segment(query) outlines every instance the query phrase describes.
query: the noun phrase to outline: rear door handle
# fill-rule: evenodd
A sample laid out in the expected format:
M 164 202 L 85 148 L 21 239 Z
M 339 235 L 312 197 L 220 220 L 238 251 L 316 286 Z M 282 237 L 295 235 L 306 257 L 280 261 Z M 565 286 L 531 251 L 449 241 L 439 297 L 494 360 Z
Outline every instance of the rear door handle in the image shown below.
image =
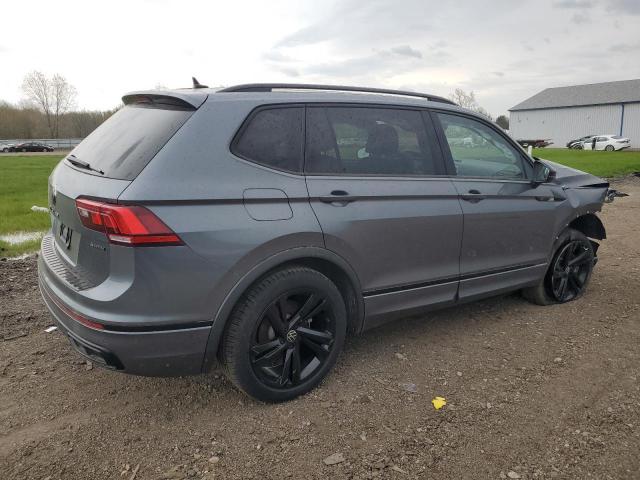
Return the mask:
M 460 196 L 463 200 L 468 201 L 472 203 L 476 203 L 486 198 L 486 195 L 480 194 L 482 193 L 478 190 L 476 189 L 472 189 L 468 191 L 468 194 L 464 194 Z
M 343 190 L 332 190 L 329 196 L 320 196 L 319 200 L 324 203 L 328 203 L 333 204 L 337 206 L 343 206 L 347 204 L 356 200 L 356 197 L 348 195 L 350 194 Z

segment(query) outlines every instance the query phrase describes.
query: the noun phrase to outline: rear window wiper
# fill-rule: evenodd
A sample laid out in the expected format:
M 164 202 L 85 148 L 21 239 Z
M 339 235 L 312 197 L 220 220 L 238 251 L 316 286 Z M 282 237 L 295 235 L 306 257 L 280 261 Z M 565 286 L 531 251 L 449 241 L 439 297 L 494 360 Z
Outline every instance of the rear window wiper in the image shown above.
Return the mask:
M 92 167 L 89 163 L 83 160 L 79 159 L 72 154 L 68 156 L 67 155 L 66 159 L 68 162 L 75 166 L 99 173 L 99 174 L 104 175 L 103 171 Z

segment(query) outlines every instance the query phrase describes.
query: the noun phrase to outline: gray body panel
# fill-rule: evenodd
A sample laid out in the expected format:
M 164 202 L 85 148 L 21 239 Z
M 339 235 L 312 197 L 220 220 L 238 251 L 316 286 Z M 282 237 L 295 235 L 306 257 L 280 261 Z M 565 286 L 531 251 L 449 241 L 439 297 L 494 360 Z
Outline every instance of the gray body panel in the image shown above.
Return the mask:
M 352 330 L 358 332 L 405 314 L 508 291 L 538 282 L 544 275 L 555 237 L 576 217 L 599 210 L 606 190 L 601 180 L 565 168 L 554 183 L 534 186 L 528 182 L 491 181 L 447 176 L 405 177 L 306 175 L 274 170 L 237 157 L 229 150 L 233 137 L 252 110 L 262 105 L 333 103 L 393 105 L 467 112 L 454 106 L 407 97 L 331 92 L 216 93 L 206 90 L 151 93 L 174 96 L 198 108 L 133 181 L 106 179 L 60 163 L 50 178 L 58 199 L 52 204 L 54 224 L 51 235 L 46 235 L 39 264 L 40 280 L 46 304 L 70 337 L 105 349 L 117 357 L 124 371 L 138 374 L 175 375 L 206 371 L 215 361 L 227 319 L 242 293 L 260 277 L 284 264 L 305 261 L 322 262 L 342 272 L 358 295 L 353 306 Z M 103 234 L 82 227 L 73 203 L 80 196 L 147 207 L 184 241 L 184 245 L 134 248 L 109 244 Z M 95 330 L 79 323 L 55 301 L 108 327 L 110 331 Z M 57 221 L 73 228 L 72 245 L 68 249 L 57 235 Z M 348 193 L 349 202 L 330 202 L 325 198 L 338 189 Z M 484 198 L 476 203 L 464 198 L 471 189 L 479 190 Z M 84 268 L 91 282 L 76 281 Z M 574 183 L 563 187 L 562 176 Z

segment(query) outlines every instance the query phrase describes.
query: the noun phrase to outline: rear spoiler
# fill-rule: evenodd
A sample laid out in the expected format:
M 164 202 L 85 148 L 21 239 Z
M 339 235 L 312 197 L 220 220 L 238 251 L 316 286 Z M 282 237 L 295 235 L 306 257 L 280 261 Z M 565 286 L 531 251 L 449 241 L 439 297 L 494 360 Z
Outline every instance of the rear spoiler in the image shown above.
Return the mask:
M 163 91 L 161 90 L 154 90 L 152 91 L 140 91 L 128 93 L 121 98 L 125 105 L 138 104 L 142 104 L 162 106 L 170 106 L 195 110 L 203 104 L 209 95 L 203 92 L 195 92 L 191 91 L 179 92 L 172 90 Z

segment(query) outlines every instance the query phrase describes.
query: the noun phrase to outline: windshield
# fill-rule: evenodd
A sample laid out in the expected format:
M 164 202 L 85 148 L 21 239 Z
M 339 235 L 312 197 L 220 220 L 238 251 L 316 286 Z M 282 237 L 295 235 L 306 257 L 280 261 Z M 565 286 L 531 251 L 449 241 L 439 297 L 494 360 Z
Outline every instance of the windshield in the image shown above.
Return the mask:
M 156 154 L 193 113 L 193 110 L 166 106 L 162 108 L 138 105 L 129 105 L 121 109 L 88 136 L 71 152 L 78 160 L 89 163 L 92 169 L 103 171 L 105 177 L 128 180 L 133 180 Z M 91 173 L 90 169 L 83 172 Z

